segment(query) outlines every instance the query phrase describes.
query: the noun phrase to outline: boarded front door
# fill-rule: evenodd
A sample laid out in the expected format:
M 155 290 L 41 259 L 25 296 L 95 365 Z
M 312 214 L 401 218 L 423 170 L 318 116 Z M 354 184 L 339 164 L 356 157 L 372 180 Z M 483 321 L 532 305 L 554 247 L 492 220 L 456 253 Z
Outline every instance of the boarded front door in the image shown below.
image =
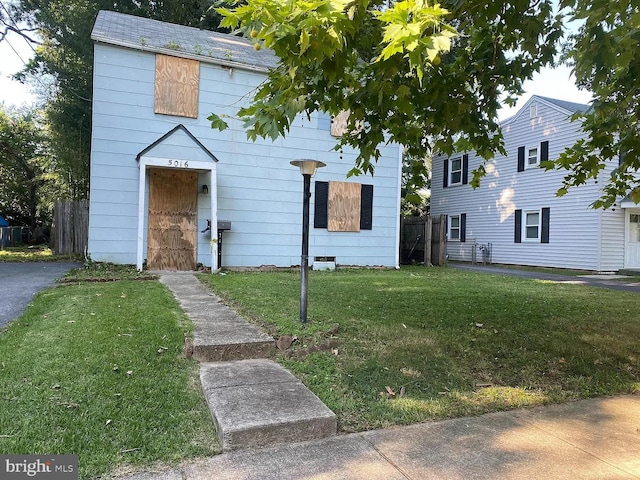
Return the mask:
M 197 173 L 193 171 L 166 169 L 150 169 L 147 264 L 148 268 L 154 270 L 196 270 L 196 256 L 197 234 L 196 226 L 197 208 Z

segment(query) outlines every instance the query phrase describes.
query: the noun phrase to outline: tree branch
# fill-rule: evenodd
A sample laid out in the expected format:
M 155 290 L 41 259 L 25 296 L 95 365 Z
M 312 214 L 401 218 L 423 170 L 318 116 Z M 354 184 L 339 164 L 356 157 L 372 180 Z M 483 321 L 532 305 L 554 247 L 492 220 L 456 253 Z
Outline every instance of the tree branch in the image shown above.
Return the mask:
M 21 36 L 28 41 L 33 44 L 39 45 L 42 43 L 29 36 L 26 32 L 34 32 L 38 29 L 20 29 L 8 24 L 3 20 L 2 21 L 5 28 L 3 32 L 0 33 L 0 42 L 4 40 L 9 31 L 13 32 Z

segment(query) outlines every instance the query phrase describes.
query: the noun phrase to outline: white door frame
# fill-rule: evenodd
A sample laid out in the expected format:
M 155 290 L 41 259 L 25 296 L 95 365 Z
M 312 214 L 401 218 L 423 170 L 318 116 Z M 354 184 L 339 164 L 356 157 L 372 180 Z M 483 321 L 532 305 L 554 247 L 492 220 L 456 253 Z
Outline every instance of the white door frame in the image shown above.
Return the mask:
M 217 272 L 218 268 L 217 220 L 217 187 L 216 162 L 189 161 L 166 158 L 150 157 L 142 156 L 139 160 L 139 185 L 138 214 L 137 241 L 137 260 L 136 265 L 138 270 L 141 271 L 143 267 L 143 243 L 145 231 L 144 219 L 145 215 L 147 170 L 152 167 L 187 170 L 207 171 L 210 172 L 211 178 L 209 192 L 211 215 L 211 273 Z
M 625 268 L 640 268 L 640 264 L 631 264 L 631 260 L 629 254 L 630 215 L 640 215 L 640 208 L 625 208 L 625 231 L 624 254 L 624 264 Z

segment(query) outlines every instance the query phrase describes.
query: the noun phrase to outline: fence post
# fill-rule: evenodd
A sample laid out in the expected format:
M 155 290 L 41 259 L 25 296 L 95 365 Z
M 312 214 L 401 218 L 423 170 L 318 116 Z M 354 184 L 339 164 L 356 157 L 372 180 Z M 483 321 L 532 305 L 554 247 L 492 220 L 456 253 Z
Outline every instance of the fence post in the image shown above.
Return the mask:
M 425 239 L 424 262 L 424 266 L 432 266 L 432 232 L 433 228 L 432 221 L 432 216 L 428 215 L 425 224 L 425 230 L 424 235 Z
M 446 215 L 440 215 L 440 220 L 439 243 L 440 247 L 439 248 L 439 266 L 444 266 L 446 261 Z

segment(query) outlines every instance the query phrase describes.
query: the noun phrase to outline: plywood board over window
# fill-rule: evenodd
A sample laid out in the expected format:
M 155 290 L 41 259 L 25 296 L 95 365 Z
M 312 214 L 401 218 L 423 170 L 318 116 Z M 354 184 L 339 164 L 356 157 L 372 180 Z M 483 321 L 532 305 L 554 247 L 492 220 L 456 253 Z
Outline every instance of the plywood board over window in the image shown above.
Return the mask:
M 328 212 L 328 231 L 360 232 L 361 214 L 361 184 L 357 183 L 339 182 L 331 181 L 329 185 Z
M 336 116 L 331 118 L 331 135 L 335 137 L 341 137 L 346 131 L 350 113 L 349 109 L 348 111 L 343 111 Z
M 155 113 L 193 118 L 198 118 L 199 69 L 199 61 L 157 54 L 156 59 L 154 107 Z

